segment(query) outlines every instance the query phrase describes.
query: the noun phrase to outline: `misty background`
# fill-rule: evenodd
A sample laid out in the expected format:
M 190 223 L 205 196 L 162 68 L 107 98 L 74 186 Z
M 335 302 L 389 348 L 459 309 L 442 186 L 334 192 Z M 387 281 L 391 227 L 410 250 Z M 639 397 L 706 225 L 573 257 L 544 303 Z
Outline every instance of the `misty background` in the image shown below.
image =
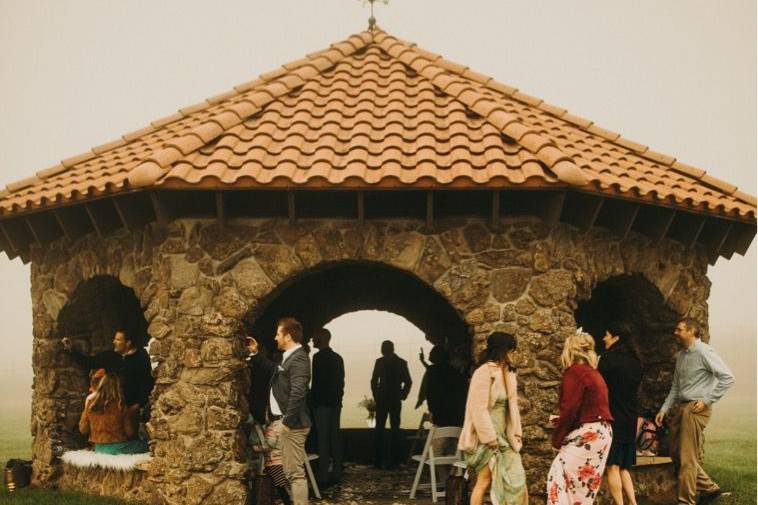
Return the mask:
M 750 194 L 756 195 L 756 1 L 743 0 L 715 3 L 705 0 L 610 2 L 601 0 L 547 1 L 468 1 L 393 0 L 375 7 L 378 24 L 388 32 L 575 113 L 734 184 Z M 365 29 L 369 9 L 359 0 L 277 1 L 238 0 L 212 4 L 198 1 L 104 1 L 0 0 L 0 185 L 15 181 L 197 102 Z M 714 424 L 733 414 L 756 415 L 756 245 L 744 256 L 720 261 L 708 271 L 713 284 L 709 300 L 711 342 L 736 374 L 737 383 L 715 410 Z M 0 346 L 0 445 L 11 429 L 28 433 L 31 392 L 31 303 L 29 291 L 29 265 L 0 256 Z M 357 402 L 370 392 L 368 379 L 382 339 L 394 339 L 399 354 L 411 364 L 415 390 L 404 406 L 403 425 L 415 428 L 420 414 L 412 409 L 422 371 L 417 358 L 419 347 L 428 346 L 419 330 L 398 316 L 365 311 L 337 318 L 328 326 L 333 332 L 333 347 L 345 357 L 347 372 L 344 424 L 365 425 Z

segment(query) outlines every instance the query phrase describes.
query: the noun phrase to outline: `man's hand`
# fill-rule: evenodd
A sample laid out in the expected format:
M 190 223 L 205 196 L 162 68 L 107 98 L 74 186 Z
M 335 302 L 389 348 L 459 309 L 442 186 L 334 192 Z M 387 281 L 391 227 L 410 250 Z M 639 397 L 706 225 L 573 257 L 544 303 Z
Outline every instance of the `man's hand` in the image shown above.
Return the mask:
M 693 403 L 691 409 L 693 413 L 699 413 L 705 410 L 706 409 L 706 405 L 705 404 L 702 400 L 698 400 Z
M 497 440 L 494 440 L 486 444 L 489 448 L 496 449 L 498 448 L 498 444 Z
M 259 345 L 256 339 L 252 337 L 248 337 L 246 338 L 248 350 L 251 354 L 257 354 L 259 349 Z
M 655 424 L 659 427 L 661 427 L 663 423 L 666 414 L 665 413 L 661 411 L 656 414 L 655 419 Z
M 69 337 L 65 337 L 61 339 L 62 347 L 63 345 L 64 350 L 69 351 L 71 351 L 73 346 L 72 342 Z

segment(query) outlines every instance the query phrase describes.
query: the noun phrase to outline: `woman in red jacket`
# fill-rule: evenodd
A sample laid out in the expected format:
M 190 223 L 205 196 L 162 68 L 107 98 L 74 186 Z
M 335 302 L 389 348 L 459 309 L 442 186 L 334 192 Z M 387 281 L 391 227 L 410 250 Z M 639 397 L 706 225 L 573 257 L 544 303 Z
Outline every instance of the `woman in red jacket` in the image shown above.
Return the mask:
M 587 505 L 592 504 L 599 488 L 612 441 L 611 416 L 608 401 L 608 390 L 602 377 L 596 370 L 598 361 L 593 337 L 585 333 L 578 333 L 566 339 L 561 357 L 561 361 L 564 368 L 560 394 L 560 414 L 555 423 L 555 430 L 552 436 L 552 443 L 559 451 L 550 468 L 547 484 L 548 505 Z

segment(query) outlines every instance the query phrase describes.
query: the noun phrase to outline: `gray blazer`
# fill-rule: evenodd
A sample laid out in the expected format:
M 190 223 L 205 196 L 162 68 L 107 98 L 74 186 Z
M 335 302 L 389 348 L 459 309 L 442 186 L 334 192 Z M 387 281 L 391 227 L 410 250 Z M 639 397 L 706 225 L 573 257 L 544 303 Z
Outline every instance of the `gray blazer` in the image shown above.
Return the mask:
M 308 411 L 306 401 L 311 375 L 310 359 L 304 349 L 300 348 L 293 352 L 282 364 L 278 365 L 259 353 L 251 358 L 250 364 L 261 368 L 266 374 L 271 373 L 270 388 L 283 414 L 282 423 L 291 429 L 306 428 L 311 426 L 311 421 Z

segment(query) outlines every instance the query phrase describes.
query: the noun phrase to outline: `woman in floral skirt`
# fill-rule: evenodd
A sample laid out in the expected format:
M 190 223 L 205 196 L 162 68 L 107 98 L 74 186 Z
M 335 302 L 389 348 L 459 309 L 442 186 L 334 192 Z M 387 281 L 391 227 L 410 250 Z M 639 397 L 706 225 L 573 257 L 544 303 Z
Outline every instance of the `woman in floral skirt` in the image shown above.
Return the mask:
M 608 392 L 605 382 L 596 369 L 598 361 L 594 339 L 588 334 L 579 332 L 566 339 L 561 357 L 564 372 L 561 383 L 559 413 L 552 438 L 553 447 L 560 450 L 550 468 L 547 484 L 548 505 L 588 505 L 593 503 L 601 482 L 612 440 L 611 417 L 608 401 Z

